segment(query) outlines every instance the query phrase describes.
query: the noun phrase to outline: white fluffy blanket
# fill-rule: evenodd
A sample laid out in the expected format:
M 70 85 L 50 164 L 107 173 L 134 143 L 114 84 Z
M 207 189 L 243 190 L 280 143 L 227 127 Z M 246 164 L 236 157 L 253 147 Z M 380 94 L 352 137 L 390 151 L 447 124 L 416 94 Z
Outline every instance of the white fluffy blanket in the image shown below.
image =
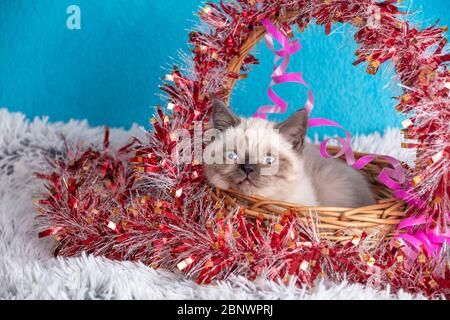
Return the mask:
M 389 290 L 379 291 L 359 285 L 321 281 L 311 290 L 261 279 L 253 283 L 241 278 L 235 278 L 213 285 L 201 286 L 192 281 L 184 279 L 182 275 L 158 270 L 154 270 L 140 263 L 110 261 L 103 258 L 83 255 L 75 258 L 55 258 L 52 254 L 52 239 L 38 239 L 35 218 L 37 214 L 33 204 L 34 195 L 42 183 L 33 176 L 34 172 L 43 170 L 47 165 L 45 157 L 57 157 L 63 147 L 61 133 L 71 141 L 81 141 L 97 145 L 101 143 L 104 133 L 103 128 L 92 128 L 84 121 L 72 121 L 68 123 L 49 123 L 47 119 L 36 119 L 31 122 L 19 113 L 11 113 L 4 109 L 0 109 L 0 298 L 5 299 L 414 299 L 425 299 L 421 296 L 414 297 L 403 292 L 392 294 Z M 405 159 L 407 155 L 399 153 L 400 136 L 397 130 L 387 130 L 383 137 L 378 134 L 354 139 L 354 147 L 359 150 L 388 154 Z M 111 139 L 114 145 L 119 146 L 125 144 L 131 135 L 143 136 L 144 130 L 134 125 L 129 132 L 121 130 L 112 130 Z

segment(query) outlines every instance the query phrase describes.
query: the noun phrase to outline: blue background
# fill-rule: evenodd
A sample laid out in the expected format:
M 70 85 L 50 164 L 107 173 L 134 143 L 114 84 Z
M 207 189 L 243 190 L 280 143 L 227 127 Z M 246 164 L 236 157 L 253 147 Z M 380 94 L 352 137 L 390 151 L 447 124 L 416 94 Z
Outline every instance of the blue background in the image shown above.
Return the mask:
M 52 121 L 87 118 L 92 125 L 108 125 L 129 128 L 133 122 L 146 126 L 156 104 L 162 103 L 159 90 L 160 80 L 173 64 L 179 62 L 178 49 L 187 50 L 188 32 L 194 28 L 198 20 L 194 14 L 203 6 L 200 1 L 170 0 L 0 0 L 0 107 L 5 107 L 12 111 L 21 111 L 30 117 L 48 115 Z M 384 66 L 377 76 L 370 76 L 365 73 L 365 65 L 353 67 L 354 53 L 357 47 L 353 40 L 353 32 L 349 26 L 333 26 L 333 35 L 325 36 L 323 27 L 312 25 L 303 33 L 298 35 L 303 45 L 302 51 L 293 58 L 290 70 L 301 70 L 312 88 L 316 97 L 316 107 L 312 116 L 332 118 L 345 126 L 354 134 L 381 131 L 387 127 L 398 126 L 401 117 L 395 112 L 392 97 L 400 91 L 391 80 L 393 75 L 392 67 Z M 253 68 L 248 79 L 240 82 L 233 94 L 232 107 L 242 115 L 251 115 L 259 105 L 269 103 L 266 91 L 272 69 L 273 54 L 262 43 L 255 49 L 261 59 L 261 64 Z M 401 6 L 418 12 L 409 18 L 423 27 L 431 25 L 440 17 L 440 25 L 448 25 L 450 21 L 449 0 L 405 0 Z M 290 103 L 291 111 L 302 106 L 306 97 L 305 89 L 289 84 L 278 90 Z M 66 28 L 67 6 L 77 4 L 81 9 L 81 30 L 70 30 Z

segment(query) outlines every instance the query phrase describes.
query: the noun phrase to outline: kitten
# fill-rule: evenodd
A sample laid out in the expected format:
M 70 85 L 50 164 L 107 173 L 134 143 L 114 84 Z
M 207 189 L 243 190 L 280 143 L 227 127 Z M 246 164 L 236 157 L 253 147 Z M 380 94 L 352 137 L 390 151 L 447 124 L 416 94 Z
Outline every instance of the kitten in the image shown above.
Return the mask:
M 277 123 L 255 118 L 240 118 L 233 114 L 230 109 L 223 101 L 216 99 L 212 107 L 212 125 L 218 132 L 213 141 L 206 146 L 204 156 L 209 155 L 213 160 L 205 161 L 205 173 L 210 183 L 222 189 L 234 189 L 248 195 L 258 195 L 268 198 L 300 204 L 306 206 L 333 206 L 353 208 L 373 204 L 375 201 L 368 183 L 363 175 L 338 159 L 326 159 L 321 156 L 318 147 L 305 142 L 308 120 L 307 112 L 303 109 L 296 112 L 284 122 Z

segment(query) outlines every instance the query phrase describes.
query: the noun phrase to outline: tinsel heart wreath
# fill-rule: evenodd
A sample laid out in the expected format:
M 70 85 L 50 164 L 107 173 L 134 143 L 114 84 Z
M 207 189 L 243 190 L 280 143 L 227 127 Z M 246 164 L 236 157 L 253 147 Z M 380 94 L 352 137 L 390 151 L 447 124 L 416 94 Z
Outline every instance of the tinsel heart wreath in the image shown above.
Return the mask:
M 253 279 L 260 276 L 311 285 L 320 275 L 334 281 L 345 279 L 381 288 L 388 286 L 412 292 L 422 292 L 432 297 L 450 295 L 447 241 L 449 237 L 450 189 L 448 182 L 450 165 L 450 117 L 449 106 L 450 76 L 447 67 L 450 55 L 445 52 L 444 28 L 432 27 L 420 30 L 401 17 L 404 13 L 399 10 L 395 0 L 380 1 L 368 0 L 236 0 L 218 4 L 208 3 L 199 14 L 204 23 L 203 30 L 189 34 L 193 55 L 189 70 L 173 69 L 162 88 L 168 95 L 168 109 L 157 108 L 157 116 L 151 120 L 154 128 L 148 134 L 148 142 L 135 141 L 116 152 L 110 152 L 107 131 L 103 150 L 68 148 L 68 159 L 56 162 L 52 173 L 37 175 L 47 181 L 45 194 L 39 202 L 40 220 L 44 227 L 40 237 L 53 235 L 56 241 L 55 254 L 68 257 L 84 252 L 121 260 L 139 260 L 150 266 L 178 270 L 204 284 L 228 277 L 233 274 Z M 368 73 L 375 74 L 381 64 L 389 60 L 393 61 L 404 91 L 395 109 L 407 115 L 402 132 L 411 142 L 401 146 L 416 149 L 417 155 L 414 168 L 406 174 L 413 197 L 408 209 L 409 217 L 400 224 L 397 242 L 375 244 L 362 237 L 346 243 L 320 240 L 315 234 L 314 228 L 299 223 L 294 214 L 287 214 L 272 223 L 247 218 L 236 208 L 231 208 L 211 199 L 210 187 L 205 183 L 200 162 L 195 157 L 195 150 L 203 146 L 193 146 L 194 160 L 187 164 L 173 163 L 171 155 L 177 143 L 173 133 L 182 128 L 194 135 L 194 121 L 208 122 L 212 95 L 227 98 L 235 82 L 257 61 L 246 46 L 250 37 L 261 36 L 265 33 L 262 22 L 268 18 L 289 36 L 292 32 L 291 26 L 296 25 L 302 30 L 312 21 L 324 26 L 328 34 L 333 23 L 349 23 L 358 28 L 354 38 L 359 45 L 356 64 L 368 62 Z M 239 65 L 243 66 L 234 72 L 229 71 L 230 64 Z

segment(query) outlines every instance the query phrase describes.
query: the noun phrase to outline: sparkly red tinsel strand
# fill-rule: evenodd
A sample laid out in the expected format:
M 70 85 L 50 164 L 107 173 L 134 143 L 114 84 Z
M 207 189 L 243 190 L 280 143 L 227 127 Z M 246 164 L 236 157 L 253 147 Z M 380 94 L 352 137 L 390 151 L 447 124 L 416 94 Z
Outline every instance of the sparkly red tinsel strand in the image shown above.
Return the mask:
M 296 13 L 278 27 L 292 35 L 291 25 L 298 25 L 301 31 L 312 21 L 324 26 L 327 33 L 331 32 L 333 23 L 349 23 L 359 28 L 354 37 L 359 45 L 356 64 L 368 62 L 367 73 L 375 74 L 384 62 L 392 60 L 405 92 L 398 100 L 397 110 L 410 117 L 404 123 L 404 137 L 413 141 L 402 146 L 417 149 L 416 167 L 408 173 L 412 186 L 426 204 L 424 208 L 410 207 L 409 214 L 425 210 L 432 220 L 421 228 L 437 227 L 444 231 L 448 229 L 450 206 L 449 188 L 450 150 L 449 105 L 450 77 L 446 64 L 450 57 L 445 51 L 444 28 L 433 27 L 421 30 L 400 19 L 403 15 L 394 1 L 354 0 L 237 0 L 206 5 L 199 15 L 209 31 L 190 33 L 193 56 L 192 69 L 187 77 L 177 67 L 168 75 L 162 88 L 168 95 L 168 111 L 158 108 L 156 117 L 152 119 L 153 128 L 144 144 L 136 141 L 116 152 L 110 152 L 107 135 L 103 150 L 88 149 L 69 152 L 67 161 L 56 162 L 54 173 L 38 175 L 47 181 L 46 195 L 39 201 L 40 221 L 46 227 L 39 236 L 54 236 L 57 244 L 55 253 L 62 256 L 72 256 L 84 252 L 120 260 L 139 260 L 152 267 L 179 270 L 201 283 L 224 279 L 234 274 L 254 279 L 260 276 L 312 286 L 319 276 L 338 281 L 344 279 L 377 287 L 425 294 L 431 297 L 450 296 L 448 253 L 443 250 L 439 258 L 431 258 L 421 251 L 413 262 L 406 260 L 401 241 L 392 246 L 387 243 L 375 243 L 367 235 L 355 236 L 349 243 L 322 241 L 314 230 L 314 215 L 309 225 L 300 224 L 293 213 L 287 212 L 280 220 L 269 223 L 244 217 L 238 208 L 226 208 L 223 203 L 211 201 L 209 186 L 205 184 L 199 159 L 194 158 L 190 164 L 172 163 L 171 154 L 176 145 L 173 133 L 182 128 L 194 134 L 194 121 L 208 122 L 211 95 L 226 97 L 225 85 L 228 80 L 241 78 L 243 74 L 231 74 L 225 69 L 253 28 L 266 18 L 277 21 L 288 12 Z M 258 60 L 250 54 L 245 60 L 241 71 L 245 72 Z

